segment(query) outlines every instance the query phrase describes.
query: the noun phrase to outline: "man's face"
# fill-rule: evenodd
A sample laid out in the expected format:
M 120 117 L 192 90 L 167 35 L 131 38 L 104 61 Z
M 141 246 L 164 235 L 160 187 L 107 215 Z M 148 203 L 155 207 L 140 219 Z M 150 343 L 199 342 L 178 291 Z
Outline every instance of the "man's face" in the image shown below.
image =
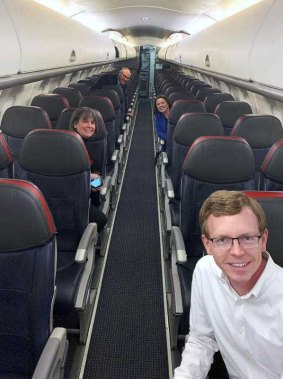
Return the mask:
M 130 70 L 126 69 L 125 69 L 119 72 L 119 81 L 121 85 L 125 85 L 130 79 L 131 78 L 131 74 Z
M 233 288 L 237 291 L 239 295 L 243 295 L 251 290 L 259 278 L 264 268 L 265 264 L 262 258 L 262 252 L 266 251 L 266 246 L 268 234 L 267 229 L 263 232 L 258 242 L 258 246 L 245 248 L 239 244 L 238 240 L 234 240 L 229 249 L 222 249 L 216 246 L 209 238 L 237 237 L 252 236 L 260 236 L 257 218 L 250 207 L 243 207 L 240 213 L 232 216 L 221 216 L 217 217 L 210 215 L 207 220 L 207 228 L 209 237 L 202 235 L 203 242 L 208 254 L 213 255 L 215 262 L 227 276 Z

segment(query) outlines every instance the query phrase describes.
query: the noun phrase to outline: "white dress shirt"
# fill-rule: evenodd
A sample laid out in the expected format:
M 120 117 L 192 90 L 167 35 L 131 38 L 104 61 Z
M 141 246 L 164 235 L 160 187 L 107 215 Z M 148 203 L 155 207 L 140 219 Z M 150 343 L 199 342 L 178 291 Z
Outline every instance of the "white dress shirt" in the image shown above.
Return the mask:
M 196 266 L 193 277 L 190 318 L 190 331 L 188 341 L 183 352 L 181 365 L 175 371 L 174 379 L 202 379 L 206 378 L 213 359 L 214 352 L 220 350 L 231 379 L 283 379 L 283 269 L 274 262 L 268 253 L 264 253 L 264 257 L 268 260 L 263 273 L 251 291 L 243 296 L 239 296 L 230 285 L 228 279 L 216 264 L 212 256 L 208 255 L 200 259 Z

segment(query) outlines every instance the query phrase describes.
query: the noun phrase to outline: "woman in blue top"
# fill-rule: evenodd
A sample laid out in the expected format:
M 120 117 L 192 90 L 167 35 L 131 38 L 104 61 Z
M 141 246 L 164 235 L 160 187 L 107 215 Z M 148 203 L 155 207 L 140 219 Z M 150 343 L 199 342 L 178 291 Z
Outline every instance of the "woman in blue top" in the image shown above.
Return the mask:
M 166 147 L 167 132 L 167 128 L 168 118 L 170 110 L 170 105 L 168 100 L 166 96 L 161 95 L 156 97 L 154 106 L 155 120 L 155 124 L 156 130 L 158 137 L 164 141 L 164 145 L 163 145 L 161 150 L 164 151 Z

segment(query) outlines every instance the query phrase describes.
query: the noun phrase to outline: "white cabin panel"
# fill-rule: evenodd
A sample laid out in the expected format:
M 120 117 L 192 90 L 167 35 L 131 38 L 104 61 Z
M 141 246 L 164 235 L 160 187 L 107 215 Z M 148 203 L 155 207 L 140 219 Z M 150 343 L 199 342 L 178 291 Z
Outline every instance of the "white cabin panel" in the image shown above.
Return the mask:
M 6 8 L 8 8 L 18 35 L 21 52 L 21 61 L 20 72 L 30 72 L 73 65 L 84 64 L 101 61 L 106 61 L 115 58 L 115 52 L 113 43 L 108 37 L 91 30 L 75 21 L 68 18 L 35 2 L 27 0 L 5 0 Z
M 0 77 L 11 76 L 9 75 L 17 74 L 20 68 L 20 49 L 16 32 L 10 16 L 9 12 L 6 7 L 4 2 L 1 0 L 0 3 L 0 44 L 1 48 L 0 71 Z

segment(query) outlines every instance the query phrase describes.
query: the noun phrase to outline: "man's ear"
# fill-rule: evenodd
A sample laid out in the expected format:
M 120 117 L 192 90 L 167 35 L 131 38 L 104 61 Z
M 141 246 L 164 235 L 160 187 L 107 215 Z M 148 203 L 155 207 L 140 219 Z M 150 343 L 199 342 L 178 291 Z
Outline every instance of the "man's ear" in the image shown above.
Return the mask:
M 202 236 L 201 236 L 204 247 L 208 255 L 212 255 L 211 244 L 211 242 L 203 233 Z

